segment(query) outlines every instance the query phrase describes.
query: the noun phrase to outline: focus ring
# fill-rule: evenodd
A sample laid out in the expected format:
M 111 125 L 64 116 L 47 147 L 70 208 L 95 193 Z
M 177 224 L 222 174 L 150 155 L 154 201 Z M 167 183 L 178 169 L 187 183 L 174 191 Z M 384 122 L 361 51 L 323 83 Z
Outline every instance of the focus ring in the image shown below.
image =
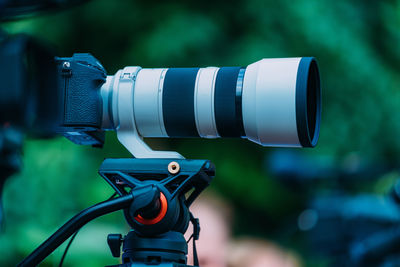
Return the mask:
M 240 67 L 222 67 L 218 72 L 216 80 L 215 89 L 215 96 L 214 100 L 215 110 L 215 116 L 217 128 L 218 132 L 221 137 L 241 137 L 244 131 L 242 122 L 239 126 L 237 123 L 237 113 L 236 96 L 238 76 L 241 69 Z

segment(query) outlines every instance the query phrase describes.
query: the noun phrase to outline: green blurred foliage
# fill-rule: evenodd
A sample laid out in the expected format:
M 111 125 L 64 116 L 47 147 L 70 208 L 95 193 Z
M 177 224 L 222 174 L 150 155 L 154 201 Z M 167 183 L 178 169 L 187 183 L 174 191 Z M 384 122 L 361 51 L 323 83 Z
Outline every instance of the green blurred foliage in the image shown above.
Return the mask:
M 3 28 L 12 33 L 29 33 L 51 43 L 61 56 L 70 56 L 75 52 L 90 52 L 101 61 L 110 74 L 127 65 L 137 65 L 145 67 L 244 66 L 262 58 L 273 57 L 314 56 L 318 59 L 321 72 L 323 92 L 323 111 L 320 140 L 318 147 L 305 153 L 341 158 L 351 153 L 395 164 L 400 156 L 400 49 L 400 0 L 372 1 L 285 0 L 277 1 L 247 0 L 219 1 L 126 1 L 95 0 L 70 10 L 4 24 Z M 106 146 L 103 150 L 77 146 L 62 138 L 50 140 L 27 140 L 24 150 L 24 169 L 6 184 L 4 195 L 7 223 L 5 232 L 0 235 L 0 266 L 11 266 L 18 262 L 71 216 L 87 206 L 103 200 L 112 194 L 112 190 L 96 173 L 104 157 L 124 157 L 129 155 L 117 141 L 114 134 L 109 133 Z M 269 150 L 243 140 L 157 140 L 151 140 L 153 148 L 177 150 L 189 158 L 209 158 L 217 165 L 217 176 L 210 189 L 224 195 L 236 208 L 236 214 L 245 215 L 246 221 L 237 220 L 236 233 L 250 233 L 279 239 L 278 226 L 294 219 L 293 215 L 299 208 L 299 197 L 274 180 L 269 178 L 264 162 Z M 97 220 L 82 229 L 71 249 L 66 261 L 66 266 L 97 266 L 119 262 L 112 258 L 106 246 L 106 235 L 112 232 L 125 233 L 128 229 L 121 214 L 116 213 Z M 63 252 L 59 249 L 43 264 L 49 266 L 57 264 Z M 296 241 L 286 239 L 285 246 L 296 246 Z

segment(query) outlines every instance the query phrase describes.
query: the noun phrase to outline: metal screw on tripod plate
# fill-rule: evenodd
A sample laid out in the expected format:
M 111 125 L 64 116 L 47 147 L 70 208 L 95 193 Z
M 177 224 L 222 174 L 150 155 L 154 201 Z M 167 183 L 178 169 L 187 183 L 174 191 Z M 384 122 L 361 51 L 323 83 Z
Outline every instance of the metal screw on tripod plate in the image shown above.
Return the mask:
M 170 162 L 168 166 L 168 169 L 169 173 L 173 174 L 177 174 L 180 170 L 180 165 L 178 163 L 173 161 L 174 162 Z
M 69 68 L 70 66 L 70 62 L 66 61 L 63 63 L 63 67 L 65 68 Z

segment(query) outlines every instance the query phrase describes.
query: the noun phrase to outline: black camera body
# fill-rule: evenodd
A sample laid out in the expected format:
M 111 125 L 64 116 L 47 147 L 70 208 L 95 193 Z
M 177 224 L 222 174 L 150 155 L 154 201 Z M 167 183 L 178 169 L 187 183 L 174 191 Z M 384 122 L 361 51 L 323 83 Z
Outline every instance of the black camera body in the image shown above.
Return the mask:
M 90 54 L 82 53 L 80 54 L 75 54 L 70 58 L 55 58 L 55 62 L 57 66 L 57 89 L 60 93 L 61 107 L 59 126 L 57 132 L 61 133 L 70 140 L 77 144 L 84 145 L 102 146 L 104 142 L 104 131 L 101 130 L 102 118 L 102 100 L 100 92 L 101 85 L 106 81 L 106 72 L 102 65 Z

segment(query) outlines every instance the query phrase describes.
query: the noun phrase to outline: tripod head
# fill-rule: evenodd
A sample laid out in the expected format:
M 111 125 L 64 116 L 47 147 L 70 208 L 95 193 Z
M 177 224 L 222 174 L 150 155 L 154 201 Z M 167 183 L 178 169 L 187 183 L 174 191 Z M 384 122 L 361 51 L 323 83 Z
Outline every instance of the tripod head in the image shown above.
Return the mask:
M 106 159 L 101 166 L 99 172 L 102 177 L 112 186 L 119 195 L 123 196 L 129 194 L 129 192 L 150 184 L 154 186 L 158 192 L 158 196 L 153 199 L 151 206 L 143 204 L 138 200 L 128 209 L 124 210 L 125 217 L 129 224 L 139 233 L 143 235 L 156 235 L 172 230 L 185 233 L 189 219 L 189 214 L 188 209 L 194 200 L 209 184 L 215 173 L 214 165 L 210 161 L 204 160 L 183 160 L 179 159 L 175 160 L 165 159 L 135 159 Z M 149 201 L 146 198 L 144 202 Z
M 185 160 L 155 159 L 106 159 L 101 166 L 99 172 L 116 191 L 119 195 L 125 195 L 132 191 L 151 185 L 150 189 L 135 200 L 129 208 L 124 209 L 125 218 L 133 230 L 122 240 L 120 235 L 109 235 L 108 242 L 113 255 L 119 257 L 121 243 L 123 243 L 122 263 L 134 263 L 159 264 L 167 262 L 186 263 L 187 245 L 183 235 L 186 231 L 190 220 L 194 225 L 194 239 L 198 239 L 199 231 L 199 224 L 189 212 L 189 207 L 200 193 L 208 186 L 215 174 L 215 166 L 208 160 Z

